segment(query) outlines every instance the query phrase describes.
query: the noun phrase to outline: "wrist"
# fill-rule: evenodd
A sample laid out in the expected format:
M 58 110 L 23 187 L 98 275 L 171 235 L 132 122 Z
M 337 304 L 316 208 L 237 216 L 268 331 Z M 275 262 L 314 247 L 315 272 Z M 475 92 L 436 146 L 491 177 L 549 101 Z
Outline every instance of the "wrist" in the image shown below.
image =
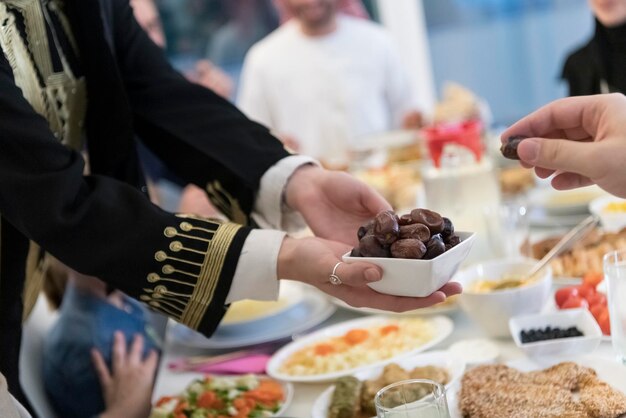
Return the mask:
M 294 262 L 295 258 L 295 252 L 297 244 L 297 239 L 286 236 L 283 240 L 279 252 L 277 260 L 277 275 L 278 279 L 291 279 L 296 276 L 293 271 Z
M 322 171 L 320 167 L 310 164 L 305 164 L 296 169 L 286 184 L 284 200 L 288 207 L 299 212 L 299 207 L 301 207 L 304 196 L 309 192 L 316 178 L 318 178 Z

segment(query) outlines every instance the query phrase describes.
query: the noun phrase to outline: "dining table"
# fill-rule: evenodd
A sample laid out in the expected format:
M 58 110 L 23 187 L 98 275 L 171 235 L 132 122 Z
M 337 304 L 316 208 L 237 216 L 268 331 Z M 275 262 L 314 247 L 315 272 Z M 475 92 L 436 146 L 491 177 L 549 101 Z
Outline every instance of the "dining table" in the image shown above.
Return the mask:
M 193 347 L 188 344 L 181 344 L 180 339 L 168 338 L 174 326 L 170 320 L 162 352 L 162 356 L 155 384 L 153 402 L 160 396 L 180 393 L 199 373 L 177 372 L 171 370 L 169 366 L 172 362 L 192 356 L 212 356 L 231 352 L 241 349 L 221 350 L 211 350 Z M 499 363 L 508 363 L 528 358 L 526 353 L 516 346 L 511 336 L 495 338 L 489 336 L 463 312 L 457 301 L 454 310 L 446 310 L 439 313 L 435 310 L 431 315 L 445 315 L 452 320 L 454 327 L 452 333 L 434 347 L 429 348 L 427 352 L 446 350 L 453 344 L 468 340 L 485 339 L 497 346 L 498 356 L 495 361 Z M 548 216 L 542 208 L 536 208 L 527 214 L 529 225 L 527 236 L 529 243 L 536 242 L 549 236 L 562 235 L 587 216 L 584 212 L 573 215 Z M 281 416 L 295 418 L 311 417 L 313 407 L 316 400 L 332 383 L 293 383 L 293 396 L 286 410 Z M 363 317 L 367 314 L 338 306 L 335 312 L 322 322 L 305 332 L 300 332 L 285 339 L 263 346 L 263 350 L 275 351 L 292 341 L 314 331 L 347 321 Z M 592 355 L 602 360 L 614 361 L 617 367 L 626 367 L 617 362 L 617 356 L 613 349 L 609 338 L 605 337 Z M 558 288 L 573 283 L 566 283 L 555 278 L 552 285 L 554 293 Z M 547 303 L 553 305 L 552 295 Z
M 172 361 L 188 356 L 222 354 L 224 351 L 212 351 L 184 346 L 170 339 L 166 338 L 154 390 L 155 395 L 174 394 L 181 391 L 198 373 L 181 373 L 171 371 L 168 366 Z M 454 330 L 450 336 L 430 350 L 445 350 L 453 344 L 457 342 L 470 339 L 485 338 L 494 343 L 499 351 L 498 362 L 505 363 L 523 358 L 527 355 L 516 346 L 511 337 L 503 338 L 490 338 L 459 309 L 447 314 L 454 322 Z M 297 418 L 310 418 L 314 403 L 320 394 L 329 387 L 330 383 L 294 383 L 293 397 L 286 411 L 282 416 Z M 340 308 L 328 319 L 310 331 L 364 316 L 365 315 Z M 609 340 L 604 340 L 592 355 L 611 360 L 616 359 L 616 355 Z M 276 348 L 289 342 L 288 340 L 276 343 Z M 616 367 L 626 367 L 626 366 L 619 366 L 616 361 Z M 296 338 L 303 335 L 299 334 Z

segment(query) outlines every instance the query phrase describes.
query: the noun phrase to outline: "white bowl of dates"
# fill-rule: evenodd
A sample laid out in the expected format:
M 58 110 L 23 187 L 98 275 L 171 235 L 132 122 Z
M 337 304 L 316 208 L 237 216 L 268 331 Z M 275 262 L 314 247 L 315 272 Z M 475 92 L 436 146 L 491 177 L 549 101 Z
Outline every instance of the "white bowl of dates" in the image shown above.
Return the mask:
M 599 326 L 588 309 L 583 308 L 569 309 L 547 314 L 538 314 L 514 317 L 509 322 L 510 332 L 517 346 L 524 350 L 529 356 L 575 356 L 593 352 L 601 342 L 602 334 Z
M 381 281 L 369 284 L 371 288 L 381 293 L 399 296 L 418 297 L 425 297 L 438 290 L 450 280 L 471 249 L 474 234 L 467 232 L 455 232 L 451 221 L 435 212 L 425 209 L 414 209 L 411 213 L 400 216 L 391 211 L 381 212 L 372 220 L 361 227 L 358 232 L 359 245 L 342 257 L 345 263 L 366 262 L 380 266 L 384 270 Z
M 459 303 L 462 309 L 473 321 L 477 323 L 488 336 L 495 337 L 509 336 L 509 319 L 518 315 L 540 313 L 551 295 L 552 273 L 550 267 L 546 267 L 532 279 L 528 279 L 525 275 L 535 265 L 536 261 L 523 259 L 503 259 L 477 264 L 461 271 L 454 277 L 454 281 L 460 282 L 465 290 L 459 297 Z

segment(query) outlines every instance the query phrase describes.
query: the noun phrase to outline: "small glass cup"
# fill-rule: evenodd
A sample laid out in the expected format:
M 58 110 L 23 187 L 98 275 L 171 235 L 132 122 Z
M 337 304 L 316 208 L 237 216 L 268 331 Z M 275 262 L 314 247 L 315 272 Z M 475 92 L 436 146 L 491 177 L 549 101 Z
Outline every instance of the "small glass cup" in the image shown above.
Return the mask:
M 425 379 L 412 379 L 398 382 L 390 385 L 380 390 L 375 397 L 375 404 L 378 418 L 450 418 L 444 386 L 436 382 Z
M 497 207 L 491 207 L 485 208 L 484 214 L 487 227 L 487 236 L 491 253 L 494 258 L 512 258 L 529 257 L 529 223 L 526 206 L 521 200 L 506 200 Z
M 611 333 L 612 343 L 620 361 L 626 365 L 626 250 L 609 252 L 604 257 L 604 272 L 608 290 L 608 303 L 610 319 Z

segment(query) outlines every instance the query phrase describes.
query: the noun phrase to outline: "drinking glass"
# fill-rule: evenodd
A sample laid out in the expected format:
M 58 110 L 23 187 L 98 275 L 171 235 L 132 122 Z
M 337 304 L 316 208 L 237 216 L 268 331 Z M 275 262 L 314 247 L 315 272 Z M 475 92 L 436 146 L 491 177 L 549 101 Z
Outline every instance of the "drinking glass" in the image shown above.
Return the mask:
M 493 258 L 518 258 L 523 256 L 528 257 L 527 250 L 529 235 L 529 223 L 526 206 L 521 200 L 505 200 L 497 207 L 486 207 L 484 213 L 490 251 Z
M 621 362 L 626 365 L 626 250 L 621 250 L 608 253 L 604 257 L 604 272 L 607 283 L 608 291 L 608 302 L 610 319 L 611 333 L 613 346 Z
M 398 382 L 390 385 L 380 390 L 375 397 L 375 404 L 378 418 L 450 418 L 445 391 L 445 389 L 440 383 L 425 379 L 412 379 Z

